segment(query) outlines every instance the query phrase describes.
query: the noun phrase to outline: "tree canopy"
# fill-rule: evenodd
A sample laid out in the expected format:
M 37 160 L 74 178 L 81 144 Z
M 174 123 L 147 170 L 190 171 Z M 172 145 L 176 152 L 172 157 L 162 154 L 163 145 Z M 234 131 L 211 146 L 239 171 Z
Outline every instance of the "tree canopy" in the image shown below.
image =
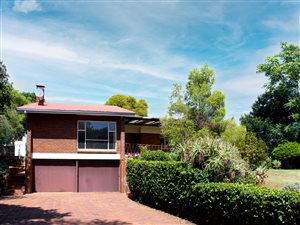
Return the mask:
M 5 65 L 0 61 L 0 83 L 1 87 L 0 98 L 0 113 L 1 111 L 0 118 L 0 148 L 5 145 L 9 144 L 16 140 L 21 138 L 24 134 L 25 130 L 24 128 L 25 124 L 25 115 L 16 113 L 16 107 L 30 103 L 35 101 L 35 97 L 36 97 L 34 93 L 24 92 L 20 92 L 14 89 L 12 85 L 9 81 L 9 76 L 7 73 Z
M 112 105 L 121 107 L 132 111 L 136 113 L 136 115 L 141 116 L 147 116 L 148 112 L 148 105 L 146 101 L 147 100 L 141 99 L 137 101 L 135 97 L 131 96 L 127 96 L 122 94 L 117 94 L 112 96 L 106 101 L 105 105 Z
M 225 97 L 223 93 L 219 91 L 211 91 L 215 81 L 214 71 L 206 65 L 205 66 L 198 68 L 192 70 L 188 77 L 188 81 L 184 90 L 180 84 L 174 84 L 174 88 L 170 97 L 170 105 L 168 109 L 168 116 L 162 120 L 163 126 L 162 132 L 169 140 L 174 142 L 174 144 L 182 142 L 187 138 L 190 138 L 194 136 L 207 136 L 207 134 L 218 133 L 220 132 L 222 122 L 225 115 Z
M 9 76 L 7 72 L 6 66 L 4 65 L 2 61 L 0 61 L 0 113 L 3 113 L 5 109 L 5 107 L 10 106 L 11 102 L 11 97 L 12 85 L 9 81 Z
M 253 105 L 250 113 L 242 116 L 241 123 L 246 126 L 248 131 L 255 132 L 257 136 L 261 138 L 270 146 L 274 147 L 286 141 L 295 141 L 300 142 L 300 94 L 299 90 L 300 70 L 300 50 L 299 46 L 289 44 L 285 43 L 281 43 L 281 52 L 266 59 L 265 63 L 258 65 L 257 72 L 265 74 L 269 80 L 265 87 L 265 92 L 261 95 L 258 98 Z

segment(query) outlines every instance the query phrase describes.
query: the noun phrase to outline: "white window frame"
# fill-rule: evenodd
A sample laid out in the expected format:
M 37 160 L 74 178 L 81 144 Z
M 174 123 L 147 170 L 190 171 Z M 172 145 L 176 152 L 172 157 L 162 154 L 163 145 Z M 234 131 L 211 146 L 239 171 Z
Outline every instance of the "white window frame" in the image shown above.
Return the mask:
M 82 120 L 78 120 L 77 123 L 77 150 L 80 151 L 84 152 L 89 151 L 116 151 L 117 149 L 117 145 L 116 141 L 117 137 L 117 125 L 115 121 L 100 121 Z M 86 123 L 88 122 L 95 122 L 106 123 L 108 128 L 108 136 L 107 140 L 105 139 L 97 139 L 97 141 L 107 141 L 107 148 L 105 149 L 96 149 L 86 148 L 86 140 L 87 142 L 86 133 Z M 84 131 L 85 133 L 85 137 L 84 148 L 79 148 L 79 131 Z M 114 148 L 112 149 L 108 148 L 110 147 L 110 143 L 109 134 L 110 132 L 114 132 L 115 133 L 114 138 Z M 115 125 L 115 131 L 110 130 L 110 128 L 109 124 L 112 123 Z M 79 127 L 79 123 L 81 122 L 84 122 L 84 129 L 80 129 Z M 90 140 L 96 140 L 94 139 L 87 139 Z

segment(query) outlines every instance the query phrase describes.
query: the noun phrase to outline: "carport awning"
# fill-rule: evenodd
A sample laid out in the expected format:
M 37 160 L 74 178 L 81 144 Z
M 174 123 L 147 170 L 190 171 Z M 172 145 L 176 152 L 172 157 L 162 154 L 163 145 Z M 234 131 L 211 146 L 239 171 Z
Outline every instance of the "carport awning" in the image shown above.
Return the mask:
M 141 117 L 135 116 L 133 117 L 126 117 L 125 120 L 125 125 L 129 125 L 144 126 L 151 126 L 160 127 L 161 125 L 160 119 L 159 118 L 149 117 Z

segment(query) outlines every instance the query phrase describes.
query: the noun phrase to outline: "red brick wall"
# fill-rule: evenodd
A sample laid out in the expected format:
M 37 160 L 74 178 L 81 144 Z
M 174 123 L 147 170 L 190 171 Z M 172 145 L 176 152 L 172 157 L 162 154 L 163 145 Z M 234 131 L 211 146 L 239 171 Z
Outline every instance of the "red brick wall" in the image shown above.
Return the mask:
M 28 114 L 28 122 L 30 125 L 32 133 L 31 132 L 32 151 L 42 153 L 77 153 L 77 121 L 80 120 L 105 121 L 112 121 L 117 122 L 117 153 L 120 153 L 120 144 L 121 122 L 121 117 L 89 116 L 66 115 L 44 114 Z

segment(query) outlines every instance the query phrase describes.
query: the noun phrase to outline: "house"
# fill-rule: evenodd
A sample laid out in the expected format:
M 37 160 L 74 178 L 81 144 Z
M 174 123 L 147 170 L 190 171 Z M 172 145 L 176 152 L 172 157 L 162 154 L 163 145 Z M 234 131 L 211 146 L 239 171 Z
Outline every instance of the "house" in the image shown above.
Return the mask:
M 26 192 L 49 192 L 54 191 L 58 192 L 62 191 L 71 192 L 104 192 L 108 191 L 125 192 L 125 146 L 131 147 L 141 144 L 149 144 L 155 146 L 160 146 L 160 137 L 159 120 L 156 118 L 136 117 L 134 112 L 116 106 L 98 105 L 86 105 L 74 104 L 52 103 L 45 102 L 44 97 L 44 86 L 37 86 L 43 91 L 37 98 L 37 102 L 22 106 L 17 108 L 18 111 L 26 114 L 27 120 L 26 168 Z

